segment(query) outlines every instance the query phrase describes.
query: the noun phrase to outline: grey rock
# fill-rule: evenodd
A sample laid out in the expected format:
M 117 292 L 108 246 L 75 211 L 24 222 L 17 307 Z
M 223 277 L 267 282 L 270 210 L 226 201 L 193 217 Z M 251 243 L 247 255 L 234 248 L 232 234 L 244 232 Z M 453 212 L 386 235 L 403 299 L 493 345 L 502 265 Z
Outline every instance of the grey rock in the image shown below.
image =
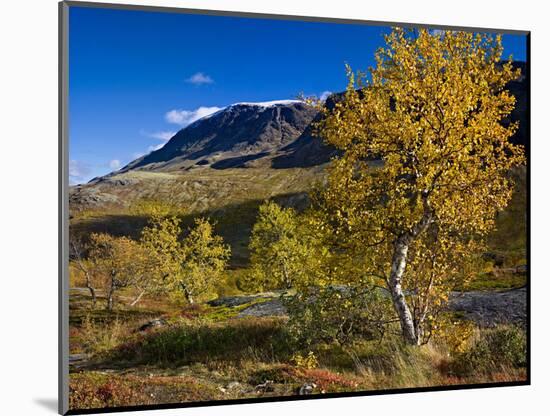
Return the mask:
M 266 380 L 265 382 L 255 386 L 255 390 L 258 392 L 263 392 L 263 393 L 267 392 L 271 392 L 274 391 L 273 381 L 271 380 Z
M 132 180 L 128 178 L 113 178 L 108 180 L 109 183 L 115 186 L 127 186 L 135 183 L 137 181 Z
M 86 354 L 80 353 L 82 354 L 70 354 L 69 357 L 69 363 L 72 364 L 84 361 L 88 359 L 90 357 Z
M 308 395 L 312 394 L 317 386 L 315 383 L 305 383 L 299 388 L 298 393 L 300 395 Z
M 256 317 L 277 316 L 283 316 L 287 313 L 286 309 L 279 298 L 255 304 L 241 311 L 238 315 L 238 317 L 243 317 L 252 316 Z
M 103 192 L 96 187 L 92 186 L 79 186 L 69 188 L 69 202 L 71 206 L 88 207 L 86 208 L 97 207 L 106 204 L 113 204 L 118 202 L 118 197 L 112 194 Z
M 167 321 L 161 318 L 159 318 L 150 321 L 146 323 L 139 327 L 138 331 L 142 332 L 153 328 L 160 327 L 166 325 Z
M 216 307 L 220 306 L 233 307 L 239 306 L 254 301 L 261 296 L 255 295 L 251 295 L 249 296 L 236 296 L 224 297 L 212 300 L 206 303 L 209 305 Z
M 492 327 L 498 324 L 507 324 L 512 323 L 521 325 L 525 325 L 527 314 L 527 292 L 525 287 L 517 289 L 500 292 L 476 291 L 462 293 L 454 292 L 450 296 L 448 308 L 453 311 L 463 312 L 465 317 L 475 322 L 483 327 Z
M 70 354 L 69 357 L 69 366 L 74 369 L 79 369 L 85 367 L 88 363 L 90 356 L 87 354 Z

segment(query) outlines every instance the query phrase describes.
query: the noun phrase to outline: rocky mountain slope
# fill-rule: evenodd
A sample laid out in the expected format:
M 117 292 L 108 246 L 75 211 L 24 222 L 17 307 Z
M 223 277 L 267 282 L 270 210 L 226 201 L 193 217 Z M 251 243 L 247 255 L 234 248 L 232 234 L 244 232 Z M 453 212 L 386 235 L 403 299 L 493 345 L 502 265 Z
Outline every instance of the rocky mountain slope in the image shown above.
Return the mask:
M 307 156 L 308 152 L 297 152 L 298 148 L 292 145 L 298 143 L 316 142 L 315 155 L 315 164 L 323 163 L 329 160 L 333 150 L 323 145 L 319 139 L 311 137 L 311 124 L 317 115 L 317 110 L 297 100 L 286 100 L 263 103 L 236 103 L 211 115 L 198 120 L 173 136 L 165 146 L 128 164 L 119 172 L 126 172 L 132 170 L 169 171 L 185 170 L 194 166 L 209 166 L 215 169 L 258 166 L 271 167 L 273 159 L 278 159 L 277 168 L 289 168 L 306 164 L 297 153 Z M 291 153 L 295 156 L 284 163 L 283 158 Z
M 527 66 L 525 62 L 514 62 L 514 67 L 521 69 L 521 75 L 517 80 L 511 81 L 508 85 L 508 90 L 516 97 L 516 105 L 510 116 L 510 121 L 515 122 L 519 122 L 519 129 L 511 139 L 512 142 L 516 144 L 521 144 L 527 147 L 528 145 L 529 127 L 529 113 L 528 109 L 529 93 L 529 75 Z

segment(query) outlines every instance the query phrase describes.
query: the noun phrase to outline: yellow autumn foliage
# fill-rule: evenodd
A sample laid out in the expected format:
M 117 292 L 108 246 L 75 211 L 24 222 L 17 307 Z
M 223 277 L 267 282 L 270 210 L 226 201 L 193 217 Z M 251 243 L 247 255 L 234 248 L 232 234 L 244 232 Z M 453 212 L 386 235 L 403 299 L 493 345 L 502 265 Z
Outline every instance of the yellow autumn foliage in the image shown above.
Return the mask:
M 332 161 L 327 186 L 315 200 L 333 239 L 333 243 L 361 260 L 363 270 L 389 289 L 407 341 L 419 344 L 430 338 L 431 321 L 427 316 L 441 310 L 447 301 L 450 290 L 474 275 L 486 235 L 495 228 L 495 215 L 507 206 L 514 189 L 509 170 L 524 163 L 524 148 L 509 141 L 519 126 L 507 120 L 515 104 L 515 99 L 506 89 L 506 84 L 520 76 L 509 61 L 503 63 L 501 37 L 456 31 L 435 34 L 425 29 L 414 31 L 396 28 L 386 38 L 386 46 L 376 52 L 376 66 L 367 74 L 354 72 L 348 67 L 348 89 L 332 108 L 323 108 L 324 117 L 317 126 L 319 135 L 342 152 L 342 156 Z

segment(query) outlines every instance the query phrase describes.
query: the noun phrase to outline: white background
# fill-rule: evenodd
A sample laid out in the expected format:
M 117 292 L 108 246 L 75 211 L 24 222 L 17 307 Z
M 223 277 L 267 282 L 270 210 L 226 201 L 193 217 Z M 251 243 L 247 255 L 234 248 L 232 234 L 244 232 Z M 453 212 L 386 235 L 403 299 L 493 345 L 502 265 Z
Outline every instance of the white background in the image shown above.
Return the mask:
M 0 14 L 0 196 L 0 308 L 0 415 L 39 415 L 55 413 L 57 389 L 57 117 L 57 0 L 13 0 L 2 2 Z M 198 416 L 223 413 L 228 416 L 291 414 L 394 414 L 398 412 L 408 415 L 492 415 L 548 414 L 548 403 L 550 371 L 548 360 L 549 325 L 547 317 L 549 278 L 546 266 L 548 238 L 548 157 L 550 149 L 546 129 L 550 120 L 547 108 L 550 80 L 548 12 L 543 1 L 486 1 L 474 0 L 434 1 L 404 0 L 379 1 L 337 0 L 326 2 L 311 0 L 201 0 L 127 1 L 136 4 L 161 5 L 284 14 L 516 29 L 532 31 L 532 377 L 532 386 L 506 388 L 291 402 L 158 411 L 146 414 Z

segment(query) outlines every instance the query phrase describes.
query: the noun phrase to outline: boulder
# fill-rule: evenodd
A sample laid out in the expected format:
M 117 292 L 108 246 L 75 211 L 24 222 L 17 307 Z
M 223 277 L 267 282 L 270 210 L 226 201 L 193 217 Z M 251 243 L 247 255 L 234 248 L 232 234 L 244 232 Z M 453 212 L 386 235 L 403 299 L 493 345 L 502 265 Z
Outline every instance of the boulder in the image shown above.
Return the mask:
M 138 331 L 142 332 L 153 328 L 160 327 L 166 325 L 167 321 L 161 318 L 157 318 L 146 323 L 139 327 Z

